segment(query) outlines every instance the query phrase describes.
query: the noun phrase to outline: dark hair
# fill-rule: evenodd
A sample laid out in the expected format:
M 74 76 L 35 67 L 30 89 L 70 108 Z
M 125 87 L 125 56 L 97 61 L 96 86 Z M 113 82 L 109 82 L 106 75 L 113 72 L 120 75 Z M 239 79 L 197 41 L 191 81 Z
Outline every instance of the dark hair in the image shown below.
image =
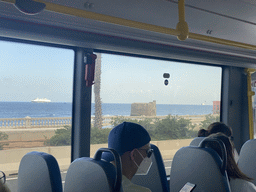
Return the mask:
M 227 169 L 226 169 L 229 179 L 232 178 L 237 179 L 235 178 L 243 179 L 249 181 L 254 180 L 243 173 L 241 172 L 236 163 L 234 157 L 234 149 L 232 143 L 228 137 L 222 133 L 218 132 L 220 133 L 212 134 L 207 138 L 214 138 L 222 141 L 224 144 L 226 148 L 227 154 Z M 221 151 L 220 146 L 210 142 L 205 146 L 212 148 L 221 156 Z
M 232 133 L 232 129 L 225 124 L 221 122 L 215 122 L 211 124 L 210 124 L 207 129 L 208 130 L 202 129 L 201 128 L 198 132 L 198 137 L 206 137 L 212 134 L 220 132 L 231 138 L 233 138 Z
M 208 127 L 209 136 L 211 134 L 220 132 L 224 134 L 228 137 L 231 137 L 232 135 L 232 129 L 225 124 L 221 122 L 215 122 L 211 124 Z
M 208 131 L 204 129 L 200 129 L 198 132 L 198 137 L 207 137 L 209 135 Z

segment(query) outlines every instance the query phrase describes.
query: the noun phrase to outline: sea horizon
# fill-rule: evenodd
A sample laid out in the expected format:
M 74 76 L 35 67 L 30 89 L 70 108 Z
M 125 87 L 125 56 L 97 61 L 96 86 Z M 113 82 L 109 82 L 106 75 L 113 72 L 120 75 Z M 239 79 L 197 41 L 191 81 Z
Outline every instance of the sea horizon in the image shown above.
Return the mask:
M 102 104 L 126 104 L 141 103 L 150 103 L 148 102 L 141 102 L 125 103 L 108 103 L 102 102 Z M 155 105 L 203 105 L 201 104 L 169 104 L 171 103 L 165 104 L 158 104 L 158 103 Z M 3 103 L 6 102 L 17 102 L 21 103 L 19 102 L 26 103 L 33 103 L 33 102 L 29 101 L 0 101 L 0 103 L 3 102 Z M 71 102 L 66 102 L 64 101 L 52 102 L 52 101 L 48 103 L 73 103 Z M 202 104 L 205 105 L 212 106 L 214 105 Z M 96 103 L 91 103 L 94 104 Z M 34 104 L 35 103 L 36 103 L 35 101 Z
M 32 117 L 30 118 L 37 117 L 72 117 L 72 102 L 58 102 L 42 103 L 22 102 L 12 101 L 5 102 L 1 101 L 0 104 L 1 111 L 0 112 L 0 118 L 23 118 L 27 116 Z M 157 111 L 156 116 L 171 115 L 203 115 L 212 113 L 213 105 L 196 105 L 174 104 L 156 104 Z M 102 116 L 130 116 L 131 110 L 131 103 L 102 103 Z M 91 115 L 94 116 L 94 107 L 95 103 L 92 103 L 91 108 Z

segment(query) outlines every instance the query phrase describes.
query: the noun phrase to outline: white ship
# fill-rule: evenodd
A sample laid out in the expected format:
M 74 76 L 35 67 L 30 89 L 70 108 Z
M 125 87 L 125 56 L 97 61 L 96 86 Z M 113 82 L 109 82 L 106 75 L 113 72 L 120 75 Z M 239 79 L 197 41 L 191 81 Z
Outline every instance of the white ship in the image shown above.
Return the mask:
M 39 99 L 41 98 L 37 98 L 33 100 L 30 102 L 39 103 L 48 103 L 52 101 L 50 100 L 45 98 Z

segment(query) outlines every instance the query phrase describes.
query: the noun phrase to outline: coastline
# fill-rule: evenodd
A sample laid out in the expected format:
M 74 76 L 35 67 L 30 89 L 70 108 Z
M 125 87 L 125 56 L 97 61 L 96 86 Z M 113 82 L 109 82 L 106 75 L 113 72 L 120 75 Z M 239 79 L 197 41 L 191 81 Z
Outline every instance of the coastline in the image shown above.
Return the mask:
M 27 126 L 19 127 L 9 126 L 11 127 L 2 126 L 6 123 L 1 122 L 4 119 L 0 119 L 0 130 L 2 132 L 4 132 L 10 137 L 6 140 L 0 141 L 0 143 L 9 143 L 9 146 L 4 146 L 4 150 L 15 148 L 44 147 L 44 141 L 52 137 L 57 129 L 62 129 L 65 125 L 71 126 L 71 117 L 67 118 L 56 118 L 50 117 L 52 118 L 30 118 L 36 121 L 42 122 L 42 120 L 48 121 L 53 119 L 62 121 L 67 119 L 70 121 L 66 124 L 60 124 L 55 122 L 51 125 L 45 125 L 44 122 L 39 125 L 33 125 Z M 111 122 L 113 118 L 122 118 L 128 121 L 131 119 L 141 120 L 149 118 L 154 118 L 163 119 L 168 116 L 103 116 L 104 120 L 103 122 L 103 126 L 112 126 Z M 174 116 L 178 118 L 190 119 L 191 124 L 195 126 L 194 130 L 197 131 L 200 129 L 201 122 L 205 120 L 205 115 L 185 115 L 181 116 Z M 91 118 L 91 124 L 93 125 L 94 121 L 94 117 Z M 16 118 L 10 118 L 5 120 L 9 121 Z M 216 113 L 212 116 L 218 116 Z M 112 128 L 110 127 L 104 127 L 107 128 Z M 18 119 L 19 121 L 22 119 Z
M 45 128 L 62 128 L 67 125 L 71 125 L 72 121 L 72 117 L 38 117 L 40 118 L 30 117 L 28 116 L 24 118 L 0 118 L 0 131 L 7 131 L 7 129 L 20 129 L 18 128 L 24 129 Z M 129 121 L 129 119 L 134 120 L 156 119 L 163 119 L 167 117 L 169 115 L 157 116 L 114 116 L 104 115 L 106 116 L 102 116 L 103 126 L 103 128 L 111 128 L 113 119 L 118 118 L 125 121 Z M 206 114 L 204 115 L 170 115 L 170 117 L 175 117 L 178 119 L 184 118 L 185 119 L 189 119 L 194 126 L 199 127 L 200 123 L 206 119 Z M 93 126 L 94 122 L 95 116 L 91 116 L 91 123 Z M 219 115 L 217 114 L 210 114 L 215 117 Z
M 111 122 L 113 118 L 123 118 L 128 120 L 130 119 L 135 120 L 152 119 L 156 118 L 159 119 L 163 119 L 167 117 L 169 115 L 163 115 L 165 116 L 103 116 L 103 127 L 106 128 L 110 128 L 111 124 L 110 122 Z M 206 115 L 170 115 L 172 117 L 177 117 L 178 119 L 182 118 L 186 119 L 190 119 L 190 120 L 193 126 L 194 124 L 195 126 L 194 130 L 199 130 L 199 129 L 201 122 L 205 120 L 206 118 L 205 116 L 209 114 L 204 114 Z M 219 114 L 210 114 L 215 117 L 219 116 Z M 92 117 L 92 125 L 95 117 Z
M 0 111 L 0 118 L 24 118 L 28 116 L 35 118 L 46 117 L 72 117 L 72 103 L 65 103 L 57 102 L 43 103 L 21 102 L 0 102 L 0 107 L 3 111 Z M 212 113 L 213 106 L 209 105 L 194 105 L 162 104 L 156 104 L 156 116 L 169 115 L 199 115 L 208 114 Z M 131 104 L 103 103 L 102 106 L 102 115 L 105 116 L 131 116 Z M 95 113 L 95 106 L 92 102 L 91 109 L 91 115 L 93 116 Z

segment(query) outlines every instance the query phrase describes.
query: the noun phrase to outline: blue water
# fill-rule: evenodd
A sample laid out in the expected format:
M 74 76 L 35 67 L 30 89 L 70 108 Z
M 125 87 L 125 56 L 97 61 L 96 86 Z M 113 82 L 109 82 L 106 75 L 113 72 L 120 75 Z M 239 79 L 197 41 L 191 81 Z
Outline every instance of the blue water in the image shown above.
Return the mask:
M 0 102 L 0 118 L 23 118 L 27 116 L 32 117 L 72 117 L 72 103 L 43 103 L 21 102 Z M 201 115 L 213 113 L 212 112 L 213 105 L 177 105 L 157 104 L 157 116 L 168 115 Z M 126 116 L 130 115 L 131 108 L 131 104 L 116 104 L 102 103 L 102 111 L 103 115 L 107 115 L 111 116 L 115 115 Z M 92 104 L 92 109 L 91 114 L 94 115 L 94 104 Z

